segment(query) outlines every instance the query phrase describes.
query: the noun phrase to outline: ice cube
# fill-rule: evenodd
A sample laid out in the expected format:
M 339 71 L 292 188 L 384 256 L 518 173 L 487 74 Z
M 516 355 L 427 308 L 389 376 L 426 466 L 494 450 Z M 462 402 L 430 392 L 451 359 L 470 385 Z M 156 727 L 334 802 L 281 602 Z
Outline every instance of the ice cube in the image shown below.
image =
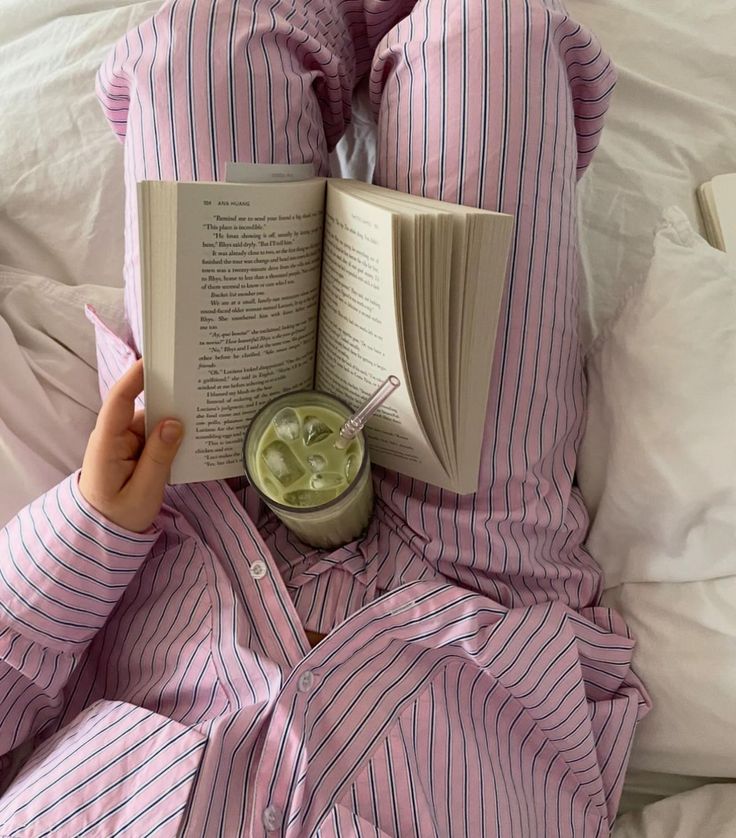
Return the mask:
M 333 489 L 327 489 L 318 491 L 307 489 L 289 492 L 284 495 L 284 504 L 295 507 L 309 507 L 318 506 L 332 500 L 337 496 L 337 492 Z
M 334 432 L 334 431 L 319 419 L 313 416 L 307 416 L 304 421 L 303 434 L 304 445 L 309 446 L 321 442 Z
M 338 473 L 321 472 L 313 475 L 310 480 L 310 487 L 315 490 L 333 489 L 344 484 L 344 479 L 342 475 Z
M 345 476 L 349 484 L 354 479 L 357 473 L 359 465 L 359 459 L 357 454 L 349 454 L 345 461 Z
M 324 470 L 327 466 L 327 460 L 322 454 L 309 454 L 306 459 L 311 470 L 316 473 Z
M 283 441 L 275 440 L 264 448 L 262 455 L 266 465 L 274 477 L 284 486 L 289 486 L 303 475 L 304 471 L 295 456 Z
M 285 407 L 276 414 L 272 421 L 275 430 L 280 439 L 287 441 L 293 441 L 299 438 L 301 428 L 299 418 L 295 411 L 291 408 Z

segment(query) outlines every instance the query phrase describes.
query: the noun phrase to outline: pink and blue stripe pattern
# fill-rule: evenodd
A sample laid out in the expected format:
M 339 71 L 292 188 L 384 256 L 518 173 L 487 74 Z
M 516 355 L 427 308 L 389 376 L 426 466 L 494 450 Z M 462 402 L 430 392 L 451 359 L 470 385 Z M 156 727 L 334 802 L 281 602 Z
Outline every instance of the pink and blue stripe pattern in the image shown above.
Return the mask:
M 616 73 L 594 36 L 571 20 L 555 0 L 177 0 L 121 39 L 100 71 L 97 91 L 111 125 L 123 143 L 127 182 L 125 296 L 131 333 L 117 336 L 95 317 L 103 393 L 134 359 L 141 338 L 135 183 L 141 179 L 218 179 L 226 162 L 312 162 L 326 174 L 328 153 L 350 122 L 352 88 L 367 76 L 378 125 L 377 183 L 414 193 L 511 212 L 517 223 L 495 357 L 477 495 L 460 497 L 383 470 L 376 470 L 377 514 L 363 539 L 330 553 L 307 550 L 262 509 L 248 487 L 221 482 L 171 487 L 155 525 L 146 534 L 125 533 L 84 502 L 74 475 L 22 511 L 0 534 L 0 749 L 4 792 L 0 800 L 0 835 L 109 836 L 512 836 L 605 836 L 613 824 L 635 726 L 649 706 L 646 693 L 630 667 L 633 642 L 618 615 L 597 605 L 601 572 L 582 546 L 588 519 L 573 478 L 584 413 L 583 373 L 577 330 L 575 186 L 597 144 Z M 328 635 L 312 650 L 305 631 Z

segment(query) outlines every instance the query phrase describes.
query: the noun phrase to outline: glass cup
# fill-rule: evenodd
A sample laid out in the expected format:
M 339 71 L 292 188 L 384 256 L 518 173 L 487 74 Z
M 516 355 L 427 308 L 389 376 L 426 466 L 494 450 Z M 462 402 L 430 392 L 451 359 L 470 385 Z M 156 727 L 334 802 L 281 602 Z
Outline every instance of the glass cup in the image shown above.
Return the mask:
M 373 491 L 369 456 L 363 433 L 359 433 L 343 451 L 334 447 L 340 428 L 352 413 L 349 407 L 334 397 L 318 391 L 297 391 L 280 396 L 265 405 L 252 420 L 244 440 L 243 460 L 248 479 L 275 515 L 306 544 L 322 548 L 338 547 L 360 536 L 368 525 L 373 509 Z

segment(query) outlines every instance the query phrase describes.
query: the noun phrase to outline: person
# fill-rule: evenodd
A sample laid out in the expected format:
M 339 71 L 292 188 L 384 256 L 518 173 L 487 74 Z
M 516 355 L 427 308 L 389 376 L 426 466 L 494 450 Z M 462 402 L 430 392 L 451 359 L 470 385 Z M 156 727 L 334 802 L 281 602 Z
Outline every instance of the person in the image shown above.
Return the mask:
M 584 377 L 577 327 L 575 183 L 592 159 L 615 80 L 615 69 L 594 36 L 550 0 L 173 0 L 119 41 L 98 74 L 98 92 L 108 120 L 123 144 L 127 190 L 125 299 L 130 332 L 120 336 L 96 318 L 100 378 L 105 400 L 81 468 L 10 521 L 0 537 L 0 742 L 6 787 L 0 801 L 0 835 L 113 836 L 602 836 L 613 824 L 636 723 L 648 709 L 647 694 L 631 668 L 633 642 L 619 616 L 598 604 L 602 576 L 583 546 L 588 517 L 573 477 L 584 418 Z M 493 366 L 478 492 L 463 497 L 375 468 L 376 512 L 365 536 L 331 553 L 307 549 L 264 510 L 248 485 L 219 482 L 167 487 L 165 478 L 183 431 L 174 417 L 155 429 L 144 446 L 136 400 L 142 387 L 135 181 L 222 179 L 226 162 L 311 162 L 326 175 L 328 153 L 351 122 L 351 92 L 366 77 L 377 123 L 376 183 L 396 189 L 514 214 L 515 232 Z

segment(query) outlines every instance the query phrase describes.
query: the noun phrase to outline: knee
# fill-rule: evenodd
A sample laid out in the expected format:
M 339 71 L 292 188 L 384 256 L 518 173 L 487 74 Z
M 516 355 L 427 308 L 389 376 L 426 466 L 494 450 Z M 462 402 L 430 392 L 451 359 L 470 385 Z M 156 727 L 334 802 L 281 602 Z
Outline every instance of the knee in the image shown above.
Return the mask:
M 616 69 L 595 34 L 571 18 L 557 0 L 462 0 L 459 10 L 446 21 L 443 36 L 446 41 L 446 54 L 464 56 L 468 71 L 477 77 L 486 74 L 485 90 L 489 94 L 499 77 L 503 79 L 505 107 L 513 112 L 536 107 L 545 95 L 550 105 L 555 100 L 559 122 L 569 122 L 577 143 L 577 170 L 579 175 L 586 168 L 598 143 L 605 113 L 616 79 Z M 560 96 L 554 92 L 559 86 Z

